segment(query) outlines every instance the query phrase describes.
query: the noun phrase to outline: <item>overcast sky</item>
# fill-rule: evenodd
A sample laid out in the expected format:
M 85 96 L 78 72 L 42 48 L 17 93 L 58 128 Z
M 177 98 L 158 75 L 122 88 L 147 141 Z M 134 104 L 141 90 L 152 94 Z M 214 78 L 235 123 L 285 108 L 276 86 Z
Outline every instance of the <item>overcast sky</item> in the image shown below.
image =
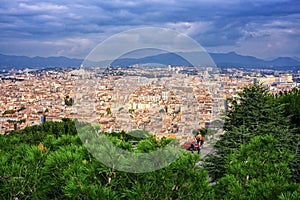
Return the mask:
M 255 56 L 261 58 L 272 58 L 280 56 L 300 57 L 300 0 L 274 0 L 199 0 L 195 1 L 187 0 L 138 0 L 134 1 L 118 0 L 51 0 L 47 1 L 39 0 L 0 0 L 0 53 L 14 55 L 41 56 L 62 56 L 83 58 L 98 44 L 114 34 L 131 29 L 151 26 L 171 29 L 187 35 L 197 41 L 209 52 L 229 52 L 234 51 L 240 54 Z

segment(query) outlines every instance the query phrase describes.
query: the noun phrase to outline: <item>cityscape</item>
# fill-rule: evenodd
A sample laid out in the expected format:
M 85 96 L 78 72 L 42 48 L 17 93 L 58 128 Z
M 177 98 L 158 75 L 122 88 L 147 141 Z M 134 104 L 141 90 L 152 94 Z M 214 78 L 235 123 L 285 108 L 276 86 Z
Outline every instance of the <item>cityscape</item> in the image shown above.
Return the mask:
M 193 130 L 211 127 L 215 120 L 221 120 L 228 106 L 227 99 L 235 97 L 245 86 L 258 82 L 269 88 L 271 92 L 276 93 L 280 91 L 284 92 L 298 86 L 300 72 L 256 69 L 248 70 L 233 68 L 200 68 L 201 71 L 195 73 L 195 69 L 183 66 L 170 66 L 152 68 L 148 66 L 140 67 L 136 66 L 125 68 L 116 68 L 108 67 L 102 74 L 95 72 L 89 72 L 82 69 L 68 68 L 37 70 L 14 70 L 2 72 L 0 76 L 1 86 L 0 112 L 1 132 L 3 134 L 12 130 L 18 130 L 28 126 L 37 125 L 47 121 L 59 121 L 64 118 L 90 118 L 89 121 L 100 124 L 102 131 L 110 132 L 129 131 L 140 129 L 147 130 L 160 137 L 175 137 L 182 141 L 188 140 Z M 82 91 L 80 87 L 86 86 L 85 81 L 82 86 L 78 81 L 85 76 L 94 76 L 97 84 L 92 93 L 89 89 Z M 94 99 L 93 108 L 88 108 L 85 117 L 82 106 L 86 97 Z M 95 109 L 94 116 L 90 116 L 90 109 Z
M 192 0 L 186 1 L 138 0 L 103 0 L 99 1 L 67 0 L 2 0 L 0 6 L 0 200 L 47 199 L 98 200 L 243 200 L 300 200 L 300 13 L 300 0 Z

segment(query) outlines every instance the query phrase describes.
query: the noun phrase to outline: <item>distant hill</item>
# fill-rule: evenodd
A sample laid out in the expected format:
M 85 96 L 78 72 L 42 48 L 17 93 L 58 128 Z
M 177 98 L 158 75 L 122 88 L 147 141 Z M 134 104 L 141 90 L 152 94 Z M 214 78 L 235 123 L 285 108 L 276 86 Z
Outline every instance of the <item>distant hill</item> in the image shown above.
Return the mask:
M 261 59 L 251 56 L 247 56 L 239 55 L 234 52 L 228 53 L 210 53 L 211 57 L 218 67 L 233 67 L 256 68 L 283 69 L 300 69 L 300 61 L 294 58 L 286 57 L 281 57 L 271 60 L 265 60 Z M 13 68 L 18 69 L 31 68 L 35 68 L 42 69 L 40 68 L 59 67 L 79 67 L 83 61 L 82 59 L 73 59 L 65 57 L 32 57 L 22 56 L 4 55 L 0 54 L 0 65 L 1 69 L 9 69 Z M 189 65 L 191 64 L 183 57 L 191 59 L 198 60 L 204 58 L 204 53 L 201 54 L 193 52 L 187 53 L 164 53 L 156 55 L 148 56 L 140 58 L 121 58 L 113 61 L 93 62 L 90 61 L 91 65 L 100 65 L 104 63 L 107 64 L 111 63 L 112 66 L 127 66 L 137 64 L 153 63 L 157 63 L 165 65 Z M 204 64 L 210 63 L 209 61 L 204 59 Z
M 270 64 L 274 66 L 299 66 L 300 61 L 299 63 L 299 61 L 289 57 L 280 57 L 278 58 L 277 58 L 273 60 L 269 61 Z
M 261 59 L 251 56 L 247 56 L 239 55 L 234 52 L 229 52 L 231 53 L 210 53 L 211 56 L 215 62 L 217 66 L 222 67 L 237 67 L 258 68 L 280 68 L 285 67 L 292 68 L 296 67 L 299 68 L 300 66 L 300 61 L 297 60 L 289 57 L 281 57 L 271 60 L 265 60 Z
M 234 52 L 228 53 L 209 53 L 212 59 L 218 67 L 234 67 L 255 68 L 259 68 L 282 69 L 293 69 L 295 68 L 300 69 L 300 61 L 289 57 L 281 57 L 271 60 L 265 60 L 261 59 L 251 56 L 247 56 L 239 55 Z M 165 53 L 162 54 L 140 58 L 139 59 L 131 58 L 123 58 L 115 60 L 110 64 L 113 66 L 123 66 L 135 64 L 150 63 L 155 63 L 155 62 L 167 65 L 189 65 L 188 61 L 182 57 L 181 57 L 174 53 Z M 191 52 L 187 53 L 180 53 L 181 56 L 192 58 L 197 56 L 203 58 L 203 64 L 206 65 L 212 63 L 205 59 L 206 55 L 205 57 L 204 53 L 196 53 Z
M 265 61 L 252 56 L 245 56 L 239 55 L 234 52 L 229 52 L 231 53 L 210 53 L 210 54 L 212 58 L 215 62 L 217 66 L 224 67 L 230 67 L 228 66 L 237 67 L 254 67 L 258 66 L 263 67 L 268 66 L 265 62 L 267 61 Z
M 299 61 L 300 61 L 300 57 L 293 57 L 294 60 Z
M 79 67 L 83 60 L 79 59 L 72 59 L 65 57 L 32 57 L 22 56 L 6 55 L 0 54 L 0 66 L 3 70 L 3 68 L 8 69 L 13 68 L 18 69 L 31 68 L 35 68 L 42 69 L 40 68 L 59 67 L 74 67 L 78 66 Z

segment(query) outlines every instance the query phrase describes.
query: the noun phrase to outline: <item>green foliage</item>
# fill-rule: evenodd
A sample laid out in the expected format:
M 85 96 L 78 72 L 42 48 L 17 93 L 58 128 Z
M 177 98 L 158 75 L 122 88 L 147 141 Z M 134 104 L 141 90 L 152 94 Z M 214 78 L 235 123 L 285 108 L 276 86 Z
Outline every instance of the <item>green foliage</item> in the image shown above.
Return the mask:
M 284 105 L 284 112 L 286 116 L 290 116 L 291 118 L 291 123 L 295 126 L 299 128 L 300 128 L 300 88 L 298 87 L 296 87 L 289 91 L 281 92 L 280 93 L 275 95 L 275 97 L 277 100 L 279 102 Z
M 292 171 L 293 178 L 298 182 L 300 182 L 300 156 L 299 152 L 300 144 L 300 89 L 299 87 L 297 88 L 293 88 L 293 89 L 289 91 L 285 91 L 284 93 L 280 92 L 280 93 L 275 95 L 275 100 L 282 105 L 283 105 L 284 111 L 284 115 L 290 118 L 290 124 L 293 129 L 292 136 L 288 138 L 289 140 L 285 143 L 292 152 L 296 152 L 295 157 L 290 163 L 290 167 Z
M 36 198 L 37 187 L 39 186 L 40 178 L 37 174 L 39 171 L 43 161 L 45 157 L 41 151 L 36 146 L 32 146 L 27 144 L 21 144 L 16 146 L 12 152 L 1 150 L 0 177 L 0 190 L 1 198 L 6 199 L 11 199 L 17 197 L 23 199 Z
M 153 151 L 155 147 L 154 144 L 154 142 L 152 140 L 147 139 L 140 141 L 137 145 L 137 147 L 141 152 L 146 153 Z
M 25 110 L 26 108 L 27 107 L 23 106 L 16 111 L 19 112 Z
M 192 133 L 194 136 L 198 136 L 196 135 L 200 134 L 204 137 L 209 133 L 209 129 L 205 128 L 204 128 L 197 130 L 193 130 Z
M 111 108 L 107 107 L 109 108 L 106 108 L 106 112 L 107 114 L 111 114 Z
M 117 190 L 122 191 L 122 199 L 213 199 L 213 192 L 211 187 L 208 183 L 207 173 L 203 169 L 199 169 L 195 167 L 195 163 L 199 160 L 199 156 L 187 153 L 178 160 L 166 168 L 151 172 L 142 174 L 137 174 L 123 173 L 119 176 L 125 177 L 124 181 L 117 181 Z
M 3 113 L 3 115 L 10 114 L 15 114 L 17 112 L 14 110 L 5 110 Z
M 130 113 L 132 113 L 136 110 L 134 109 L 129 109 L 128 112 Z
M 280 195 L 287 193 L 292 194 L 297 188 L 299 191 L 299 185 L 290 182 L 291 173 L 288 165 L 289 161 L 293 158 L 293 154 L 287 151 L 281 151 L 276 148 L 280 143 L 271 135 L 267 135 L 265 136 L 257 136 L 251 139 L 251 141 L 247 144 L 241 145 L 240 150 L 225 157 L 227 161 L 225 166 L 226 170 L 226 174 L 221 178 L 216 186 L 217 199 L 221 198 L 228 199 L 278 199 Z
M 64 102 L 65 100 L 65 105 L 70 106 L 74 105 L 73 104 L 73 99 L 71 98 L 67 98 L 69 97 L 65 98 Z
M 8 123 L 21 123 L 19 124 L 24 123 L 26 122 L 26 119 L 22 119 L 17 121 L 13 120 L 7 120 Z
M 299 163 L 299 159 L 296 153 L 299 147 L 299 134 L 295 134 L 291 126 L 290 118 L 285 113 L 283 104 L 277 101 L 273 96 L 268 93 L 268 90 L 259 84 L 254 84 L 244 88 L 244 90 L 238 94 L 238 98 L 232 99 L 229 100 L 230 108 L 225 120 L 224 128 L 225 132 L 215 146 L 216 150 L 215 154 L 208 157 L 204 165 L 209 172 L 211 177 L 216 180 L 224 176 L 225 172 L 226 156 L 227 156 L 238 151 L 241 145 L 249 143 L 252 138 L 259 135 L 263 135 L 272 134 L 279 142 L 276 148 L 283 150 L 289 150 L 295 154 L 295 159 L 291 161 L 291 167 L 294 174 L 299 171 L 299 167 L 297 167 L 295 163 Z M 293 177 L 297 180 L 299 180 L 299 174 Z
M 211 186 L 209 186 L 207 174 L 205 170 L 197 168 L 195 163 L 199 161 L 199 156 L 191 154 L 187 152 L 180 158 L 165 168 L 152 172 L 139 174 L 117 171 L 106 166 L 93 157 L 82 144 L 81 140 L 75 132 L 74 122 L 64 118 L 62 122 L 47 122 L 38 126 L 27 127 L 23 130 L 18 131 L 14 131 L 7 135 L 0 135 L 0 189 L 1 199 L 11 199 L 15 198 L 24 199 L 171 199 L 196 199 L 200 198 L 209 199 L 213 198 L 214 194 Z M 152 136 L 145 138 L 136 138 L 124 132 L 118 133 L 100 133 L 100 135 L 106 135 L 111 141 L 124 150 L 140 152 L 149 152 L 163 147 L 170 143 L 172 140 L 164 138 L 158 141 Z M 131 142 L 134 138 L 139 141 L 136 149 L 133 149 Z M 94 130 L 94 126 L 82 126 L 87 129 Z

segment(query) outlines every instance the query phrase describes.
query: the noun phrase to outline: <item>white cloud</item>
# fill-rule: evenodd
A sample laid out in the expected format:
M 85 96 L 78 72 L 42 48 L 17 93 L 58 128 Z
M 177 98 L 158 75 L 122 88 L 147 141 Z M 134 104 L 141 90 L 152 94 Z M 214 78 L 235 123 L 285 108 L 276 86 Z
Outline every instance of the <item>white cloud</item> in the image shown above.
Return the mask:
M 55 4 L 49 3 L 45 3 L 41 2 L 43 3 L 30 4 L 24 3 L 20 3 L 19 6 L 20 9 L 24 9 L 28 11 L 39 11 L 37 12 L 52 11 L 56 12 L 59 11 L 64 11 L 68 9 L 66 6 L 62 5 Z
M 13 47 L 16 53 L 23 51 L 25 55 L 34 52 L 38 55 L 42 54 L 80 56 L 86 51 L 113 34 L 133 28 L 151 26 L 168 28 L 187 35 L 204 45 L 211 50 L 238 51 L 258 56 L 273 54 L 300 54 L 300 50 L 295 44 L 299 44 L 300 28 L 299 14 L 300 8 L 298 0 L 274 0 L 270 1 L 262 0 L 247 0 L 243 1 L 237 0 L 230 1 L 216 0 L 201 0 L 197 1 L 191 0 L 184 1 L 174 0 L 170 1 L 152 0 L 129 1 L 123 0 L 93 0 L 89 1 L 83 0 L 54 0 L 50 1 L 36 0 L 2 0 L 0 6 L 0 53 L 13 53 Z M 270 51 L 259 47 L 273 47 Z M 24 45 L 21 49 L 19 44 Z
M 198 21 L 196 22 L 186 22 L 170 23 L 166 23 L 166 27 L 167 27 L 174 30 L 188 35 L 193 37 L 193 36 L 204 33 L 211 29 L 212 27 L 212 22 L 208 21 Z

